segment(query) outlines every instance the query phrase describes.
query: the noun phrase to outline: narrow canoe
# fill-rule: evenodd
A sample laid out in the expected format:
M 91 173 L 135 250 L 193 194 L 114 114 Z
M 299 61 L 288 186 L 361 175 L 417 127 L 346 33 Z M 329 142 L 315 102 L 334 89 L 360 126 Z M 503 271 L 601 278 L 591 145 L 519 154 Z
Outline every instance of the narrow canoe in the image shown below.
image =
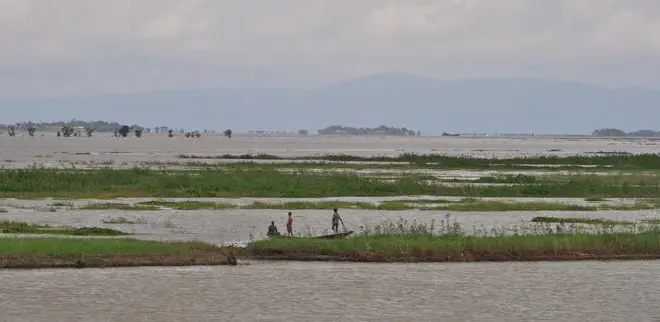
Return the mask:
M 319 236 L 307 237 L 292 236 L 282 235 L 271 236 L 271 238 L 303 238 L 324 239 L 339 239 L 344 238 L 354 233 L 354 231 L 347 231 L 345 232 L 332 234 Z

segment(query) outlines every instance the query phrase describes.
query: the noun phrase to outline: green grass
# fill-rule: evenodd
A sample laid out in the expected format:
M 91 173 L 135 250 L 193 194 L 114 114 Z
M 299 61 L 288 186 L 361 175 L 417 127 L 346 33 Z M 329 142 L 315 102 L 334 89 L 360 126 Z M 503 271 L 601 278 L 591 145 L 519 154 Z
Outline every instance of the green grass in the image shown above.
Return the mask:
M 111 202 L 107 203 L 93 203 L 81 206 L 77 209 L 90 210 L 114 210 L 137 211 L 148 211 L 159 210 L 160 207 L 152 205 L 142 205 L 138 204 L 138 205 L 119 203 L 114 203 Z
M 642 198 L 660 198 L 660 185 L 641 183 L 637 185 L 627 183 L 602 182 L 597 176 L 577 177 L 566 182 L 523 184 L 513 184 L 501 186 L 446 186 L 435 183 L 427 183 L 412 177 L 406 177 L 394 182 L 385 182 L 379 179 L 350 173 L 319 173 L 300 170 L 294 173 L 283 173 L 273 170 L 222 169 L 195 171 L 165 171 L 142 169 L 119 170 L 115 169 L 75 170 L 41 169 L 0 169 L 0 197 L 32 198 L 53 197 L 78 198 L 151 197 L 312 197 L 426 195 L 476 197 L 553 197 L 602 198 L 619 197 Z M 137 206 L 157 208 L 155 204 Z
M 47 225 L 31 224 L 23 222 L 7 221 L 0 221 L 0 233 L 13 234 L 45 234 L 68 235 L 106 236 L 128 235 L 129 234 L 118 230 L 108 228 L 90 227 L 83 227 L 79 228 L 69 227 L 55 227 Z
M 132 220 L 125 217 L 113 217 L 115 218 L 111 218 L 102 220 L 102 223 L 107 224 L 145 224 L 149 222 L 145 219 L 140 219 Z
M 141 202 L 136 205 L 113 203 L 91 204 L 81 207 L 81 209 L 96 210 L 103 210 L 112 209 L 134 211 L 144 210 L 149 211 L 165 207 L 180 210 L 194 210 L 209 209 L 213 210 L 232 209 L 269 209 L 294 210 L 331 209 L 335 208 L 342 209 L 378 210 L 394 211 L 414 210 L 437 211 L 441 210 L 456 211 L 480 211 L 484 212 L 519 211 L 586 211 L 609 210 L 649 210 L 659 207 L 654 201 L 643 202 L 641 201 L 631 205 L 609 205 L 605 204 L 588 206 L 548 202 L 513 202 L 482 200 L 471 198 L 464 198 L 458 202 L 444 199 L 395 200 L 379 202 L 318 201 L 320 202 L 299 201 L 275 203 L 265 202 L 255 202 L 245 205 L 196 201 L 171 202 L 167 201 L 153 201 Z
M 84 239 L 62 238 L 0 238 L 0 255 L 26 255 L 59 256 L 102 255 L 141 254 L 167 254 L 186 253 L 196 250 L 204 250 L 215 249 L 216 247 L 212 245 L 196 242 L 192 243 L 182 242 L 172 242 L 172 243 L 148 241 L 143 241 L 128 239 Z
M 366 157 L 345 154 L 329 155 L 319 155 L 299 157 L 282 157 L 274 155 L 264 154 L 252 155 L 248 154 L 240 155 L 233 155 L 229 154 L 213 156 L 191 155 L 179 155 L 179 158 L 188 159 L 231 159 L 254 160 L 299 160 L 322 161 L 341 161 L 346 162 L 351 161 L 374 162 L 404 162 L 426 167 L 452 169 L 483 169 L 520 168 L 526 165 L 558 165 L 569 168 L 579 165 L 596 166 L 602 168 L 629 169 L 660 169 L 660 154 L 641 154 L 637 155 L 623 154 L 602 154 L 594 155 L 588 154 L 572 156 L 548 156 L 518 157 L 502 159 L 484 158 L 465 156 L 450 156 L 438 154 L 417 155 L 408 153 L 395 157 L 378 156 Z
M 279 255 L 296 254 L 342 256 L 359 256 L 366 253 L 376 254 L 394 259 L 405 257 L 442 257 L 459 254 L 465 255 L 484 254 L 499 254 L 510 257 L 525 256 L 559 255 L 573 253 L 602 254 L 660 254 L 660 234 L 654 233 L 565 234 L 503 236 L 491 237 L 452 235 L 435 236 L 425 235 L 365 235 L 339 240 L 324 240 L 308 238 L 276 238 L 253 242 L 246 248 L 246 253 L 252 255 Z
M 187 210 L 210 209 L 231 209 L 236 208 L 236 205 L 221 203 L 198 201 L 183 201 L 177 202 L 157 200 L 152 200 L 154 201 L 140 202 L 139 205 L 170 208 L 180 210 Z
M 568 224 L 579 223 L 583 224 L 604 225 L 632 225 L 636 223 L 632 221 L 627 221 L 611 220 L 599 218 L 595 219 L 589 218 L 577 218 L 555 217 L 534 217 L 530 222 L 545 223 L 553 223 Z M 655 224 L 660 224 L 660 219 L 649 219 L 639 221 L 640 223 Z

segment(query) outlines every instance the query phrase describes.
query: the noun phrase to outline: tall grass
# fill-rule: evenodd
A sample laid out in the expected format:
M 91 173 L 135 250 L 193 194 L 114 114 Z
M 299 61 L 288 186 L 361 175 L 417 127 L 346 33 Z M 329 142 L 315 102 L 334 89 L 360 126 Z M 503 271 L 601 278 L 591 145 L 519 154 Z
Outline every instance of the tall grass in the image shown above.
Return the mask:
M 387 182 L 374 178 L 348 173 L 323 173 L 304 171 L 285 173 L 273 170 L 254 169 L 206 170 L 192 172 L 139 169 L 121 170 L 117 169 L 65 170 L 36 168 L 32 169 L 22 169 L 0 170 L 0 197 L 30 198 L 35 197 L 96 198 L 127 197 L 312 197 L 426 195 L 480 197 L 622 197 L 651 198 L 660 197 L 660 185 L 633 185 L 626 182 L 619 184 L 600 182 L 598 178 L 582 177 L 564 182 L 523 184 L 514 184 L 499 186 L 447 186 L 406 178 L 392 182 Z
M 366 228 L 359 234 L 352 238 L 330 240 L 307 238 L 275 238 L 249 243 L 245 254 L 259 256 L 279 256 L 283 258 L 313 258 L 318 255 L 351 257 L 362 260 L 395 261 L 405 258 L 444 260 L 463 260 L 481 257 L 486 260 L 526 258 L 530 259 L 540 256 L 576 256 L 576 253 L 591 255 L 628 255 L 651 254 L 660 256 L 660 236 L 658 227 L 640 228 L 632 228 L 625 231 L 615 231 L 611 227 L 605 230 L 588 232 L 575 226 L 558 225 L 554 230 L 541 225 L 537 233 L 521 233 L 514 231 L 477 234 L 469 235 L 464 233 L 459 223 L 448 216 L 436 227 L 434 222 L 429 224 L 416 222 L 409 223 L 404 220 L 382 224 L 372 228 Z

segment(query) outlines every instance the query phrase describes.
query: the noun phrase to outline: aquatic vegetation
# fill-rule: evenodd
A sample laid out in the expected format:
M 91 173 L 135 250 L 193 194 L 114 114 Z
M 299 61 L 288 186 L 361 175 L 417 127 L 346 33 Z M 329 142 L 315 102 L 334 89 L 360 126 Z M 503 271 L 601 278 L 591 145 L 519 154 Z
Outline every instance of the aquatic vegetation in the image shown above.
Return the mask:
M 401 162 L 427 167 L 449 169 L 481 169 L 522 168 L 526 165 L 544 166 L 564 166 L 562 168 L 573 168 L 586 165 L 609 169 L 660 169 L 660 154 L 588 154 L 569 156 L 549 156 L 545 155 L 537 156 L 504 158 L 500 159 L 486 158 L 481 158 L 470 156 L 450 156 L 439 154 L 415 154 L 405 153 L 395 157 L 381 156 L 373 156 L 367 157 L 343 154 L 331 154 L 296 157 L 283 157 L 269 154 L 217 155 L 179 155 L 179 158 L 188 159 L 222 159 L 245 160 L 299 160 L 322 161 L 365 162 Z
M 343 239 L 277 238 L 251 242 L 244 251 L 243 256 L 257 258 L 280 260 L 327 260 L 383 262 L 410 261 L 414 262 L 431 261 L 489 261 L 546 260 L 614 259 L 660 258 L 660 229 L 654 226 L 645 230 L 637 228 L 624 231 L 604 230 L 586 231 L 574 226 L 559 225 L 550 230 L 547 226 L 540 226 L 537 232 L 500 231 L 466 234 L 457 222 L 452 222 L 448 216 L 446 222 L 441 222 L 437 230 L 434 223 L 429 224 L 417 223 L 408 224 L 402 220 L 368 229 L 353 237 Z
M 146 219 L 142 218 L 135 219 L 131 219 L 124 217 L 112 217 L 114 218 L 104 219 L 103 218 L 102 223 L 107 224 L 147 224 L 148 222 Z
M 609 210 L 643 210 L 654 209 L 658 207 L 657 203 L 640 201 L 634 204 L 608 205 L 610 204 L 591 205 L 587 206 L 555 202 L 510 202 L 494 200 L 481 200 L 474 198 L 465 198 L 455 201 L 443 199 L 393 200 L 378 202 L 317 201 L 264 202 L 254 202 L 244 205 L 203 201 L 165 201 L 157 200 L 142 202 L 135 204 L 112 203 L 90 204 L 81 207 L 80 209 L 93 210 L 106 210 L 110 209 L 132 211 L 151 211 L 163 208 L 181 210 L 191 210 L 256 209 L 308 210 L 313 209 L 347 209 L 401 211 L 406 210 L 436 211 L 440 210 L 457 211 L 479 211 L 483 212 L 518 211 L 586 211 Z
M 120 169 L 68 170 L 35 168 L 31 169 L 0 169 L 0 197 L 34 198 L 45 197 L 88 198 L 139 197 L 267 197 L 388 196 L 416 195 L 478 197 L 603 197 L 660 198 L 660 184 L 605 183 L 594 177 L 577 177 L 569 181 L 526 184 L 511 184 L 499 186 L 450 186 L 422 181 L 410 177 L 406 177 L 388 182 L 379 179 L 353 173 L 328 173 L 300 170 L 293 173 L 283 173 L 275 170 L 263 169 L 210 169 L 198 171 L 165 171 L 135 168 L 126 170 Z M 145 208 L 151 205 L 138 205 Z
M 599 218 L 595 219 L 591 218 L 578 218 L 556 217 L 545 217 L 541 216 L 532 218 L 531 222 L 544 223 L 576 223 L 598 225 L 633 225 L 638 222 L 632 221 L 627 221 L 611 220 Z M 639 223 L 656 224 L 660 224 L 660 219 L 646 219 L 638 221 Z
M 129 234 L 115 229 L 94 227 L 82 227 L 78 228 L 72 227 L 61 227 L 45 225 L 25 223 L 26 222 L 8 221 L 0 221 L 0 233 L 13 234 L 45 234 L 68 235 L 104 236 L 130 235 Z

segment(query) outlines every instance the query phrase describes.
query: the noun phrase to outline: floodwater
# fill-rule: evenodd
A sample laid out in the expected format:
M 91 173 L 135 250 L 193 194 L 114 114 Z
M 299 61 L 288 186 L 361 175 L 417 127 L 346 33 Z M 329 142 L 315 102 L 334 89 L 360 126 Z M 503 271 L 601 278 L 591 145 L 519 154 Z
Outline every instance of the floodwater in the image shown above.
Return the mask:
M 625 262 L 500 263 L 389 264 L 305 263 L 275 263 L 257 262 L 231 267 L 150 268 L 40 270 L 0 270 L 0 321 L 22 322 L 99 321 L 477 321 L 660 321 L 660 294 L 660 261 L 631 261 Z M 333 153 L 364 155 L 397 155 L 405 152 L 504 157 L 545 154 L 564 155 L 593 152 L 655 153 L 659 150 L 654 140 L 573 138 L 321 137 L 235 137 L 205 136 L 199 139 L 150 135 L 140 138 L 116 138 L 100 133 L 91 138 L 58 138 L 51 132 L 36 137 L 0 135 L 0 167 L 23 167 L 27 165 L 87 162 L 120 164 L 128 163 L 181 161 L 179 154 L 215 155 L 222 154 L 266 153 L 287 156 Z M 284 210 L 204 210 L 190 211 L 170 210 L 133 212 L 72 210 L 46 211 L 49 201 L 29 201 L 44 204 L 37 207 L 10 200 L 9 212 L 0 215 L 1 220 L 16 220 L 57 225 L 112 227 L 139 234 L 138 238 L 160 240 L 200 240 L 218 244 L 262 238 L 271 219 L 283 228 L 287 216 Z M 473 228 L 509 228 L 535 216 L 581 216 L 624 220 L 658 218 L 657 211 L 553 212 L 457 212 L 454 217 L 468 232 Z M 438 226 L 447 212 L 342 210 L 341 214 L 349 230 L 376 225 L 387 219 L 429 222 L 434 218 Z M 331 212 L 319 210 L 294 211 L 294 232 L 320 234 L 330 227 Z M 102 220 L 121 216 L 143 223 L 128 225 L 103 225 Z
M 0 294 L 0 321 L 27 322 L 175 321 L 179 322 L 216 321 L 629 321 L 659 321 L 660 307 L 656 304 L 660 295 L 660 261 L 631 261 L 625 262 L 389 264 L 285 263 L 255 263 L 232 267 L 146 268 L 0 271 L 2 290 Z
M 136 234 L 135 238 L 153 240 L 197 240 L 215 244 L 237 243 L 242 244 L 255 239 L 263 239 L 271 220 L 275 222 L 281 232 L 285 231 L 287 210 L 257 209 L 206 210 L 185 211 L 181 210 L 137 211 L 105 210 L 64 210 L 56 212 L 47 212 L 28 209 L 12 209 L 9 213 L 0 214 L 0 220 L 12 220 L 51 225 L 109 227 Z M 639 211 L 558 212 L 554 211 L 519 212 L 454 212 L 449 223 L 458 222 L 466 233 L 481 233 L 492 230 L 531 229 L 539 224 L 528 223 L 533 217 L 538 216 L 604 218 L 614 220 L 635 220 L 660 218 L 660 214 L 654 210 Z M 446 221 L 447 211 L 421 211 L 417 210 L 395 211 L 385 211 L 344 209 L 340 211 L 347 229 L 359 231 L 363 228 L 373 228 L 388 222 L 396 224 L 402 219 L 410 224 L 414 222 L 430 224 L 434 220 L 437 231 Z M 293 210 L 295 235 L 321 235 L 330 232 L 332 210 Z M 106 224 L 102 221 L 122 216 L 139 224 Z
M 531 138 L 481 137 L 476 138 L 460 137 L 415 137 L 319 136 L 262 137 L 236 136 L 231 139 L 217 135 L 192 139 L 181 136 L 169 138 L 165 135 L 148 134 L 141 138 L 116 138 L 107 133 L 99 133 L 92 137 L 76 137 L 70 138 L 56 137 L 54 133 L 45 133 L 33 137 L 25 136 L 11 137 L 0 134 L 0 166 L 11 167 L 20 167 L 36 163 L 48 165 L 60 163 L 85 162 L 113 162 L 117 164 L 126 163 L 181 161 L 176 155 L 183 154 L 208 155 L 262 153 L 290 156 L 321 154 L 385 155 L 395 156 L 404 153 L 440 153 L 450 155 L 469 155 L 485 157 L 504 157 L 545 154 L 560 155 L 568 155 L 581 153 L 608 152 L 653 153 L 658 151 L 657 141 L 650 139 L 610 139 L 585 137 L 569 138 L 552 137 Z

